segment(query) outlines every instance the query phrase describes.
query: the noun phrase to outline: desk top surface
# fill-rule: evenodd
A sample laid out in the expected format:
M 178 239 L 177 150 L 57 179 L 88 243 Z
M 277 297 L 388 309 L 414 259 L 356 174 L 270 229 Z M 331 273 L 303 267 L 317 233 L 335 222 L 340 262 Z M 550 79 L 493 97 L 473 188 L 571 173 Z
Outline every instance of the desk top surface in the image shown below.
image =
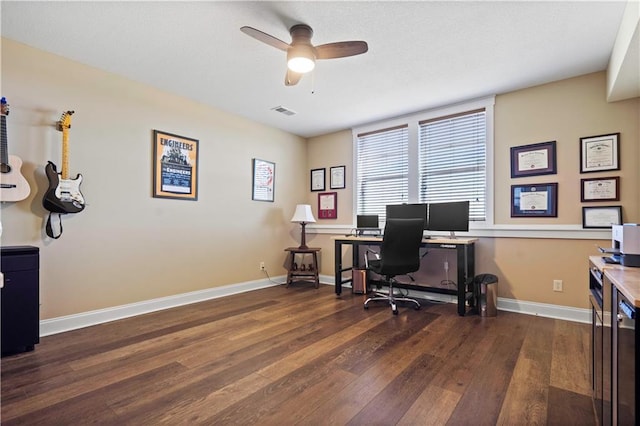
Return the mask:
M 437 244 L 467 245 L 475 243 L 479 239 L 475 238 L 457 238 L 453 239 L 449 238 L 441 238 L 436 238 L 422 239 L 422 243 Z M 331 238 L 334 240 L 338 240 L 346 242 L 382 242 L 383 238 L 382 237 L 368 236 L 356 236 L 350 235 L 348 236 L 336 236 Z

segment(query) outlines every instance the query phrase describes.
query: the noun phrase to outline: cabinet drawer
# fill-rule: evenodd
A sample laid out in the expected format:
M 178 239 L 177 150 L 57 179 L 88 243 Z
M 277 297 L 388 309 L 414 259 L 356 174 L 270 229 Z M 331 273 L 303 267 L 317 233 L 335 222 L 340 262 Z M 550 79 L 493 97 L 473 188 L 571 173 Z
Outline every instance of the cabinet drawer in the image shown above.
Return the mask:
M 0 270 L 4 273 L 15 271 L 30 270 L 39 269 L 39 250 L 37 247 L 27 246 L 11 246 L 9 247 L 2 247 L 0 250 Z
M 37 254 L 29 254 L 27 255 L 13 255 L 9 256 L 3 255 L 1 259 L 1 271 L 6 274 L 6 273 L 15 271 L 34 270 L 39 269 L 39 258 Z

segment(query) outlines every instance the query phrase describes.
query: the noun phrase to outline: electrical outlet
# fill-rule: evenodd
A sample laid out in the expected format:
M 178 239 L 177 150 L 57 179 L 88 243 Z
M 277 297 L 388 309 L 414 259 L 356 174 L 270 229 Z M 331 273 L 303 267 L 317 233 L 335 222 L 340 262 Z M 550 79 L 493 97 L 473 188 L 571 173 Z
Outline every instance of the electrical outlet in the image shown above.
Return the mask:
M 563 281 L 561 280 L 553 280 L 553 291 L 560 292 L 564 291 L 563 290 Z
M 265 262 L 260 262 L 260 266 L 259 264 L 260 271 L 264 271 L 265 269 Z

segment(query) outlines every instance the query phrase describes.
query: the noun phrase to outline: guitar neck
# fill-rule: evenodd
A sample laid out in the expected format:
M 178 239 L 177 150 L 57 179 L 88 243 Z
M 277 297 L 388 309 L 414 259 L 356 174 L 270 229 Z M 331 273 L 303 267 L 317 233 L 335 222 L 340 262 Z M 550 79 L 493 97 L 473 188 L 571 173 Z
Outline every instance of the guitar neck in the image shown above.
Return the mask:
M 64 126 L 62 130 L 63 135 L 62 136 L 62 155 L 61 178 L 64 179 L 69 179 L 69 146 L 68 148 L 69 142 L 69 137 L 68 135 L 69 131 L 68 127 Z
M 0 164 L 9 164 L 8 157 L 8 142 L 6 124 L 6 116 L 1 114 L 1 125 L 0 134 L 1 138 L 0 145 Z

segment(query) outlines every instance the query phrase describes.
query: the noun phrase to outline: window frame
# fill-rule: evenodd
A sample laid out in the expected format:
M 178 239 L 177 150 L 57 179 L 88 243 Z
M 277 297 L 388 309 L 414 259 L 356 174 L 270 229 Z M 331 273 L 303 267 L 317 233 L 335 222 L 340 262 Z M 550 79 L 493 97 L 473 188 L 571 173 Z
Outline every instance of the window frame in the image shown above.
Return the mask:
M 493 200 L 494 174 L 494 115 L 495 95 L 460 103 L 431 109 L 407 115 L 379 121 L 352 128 L 353 173 L 352 177 L 353 199 L 353 218 L 354 222 L 358 212 L 358 135 L 406 125 L 408 129 L 408 157 L 413 160 L 409 161 L 408 181 L 409 203 L 419 203 L 419 123 L 482 109 L 485 109 L 486 131 L 485 216 L 485 221 L 470 221 L 470 229 L 480 229 L 493 227 L 494 221 Z

